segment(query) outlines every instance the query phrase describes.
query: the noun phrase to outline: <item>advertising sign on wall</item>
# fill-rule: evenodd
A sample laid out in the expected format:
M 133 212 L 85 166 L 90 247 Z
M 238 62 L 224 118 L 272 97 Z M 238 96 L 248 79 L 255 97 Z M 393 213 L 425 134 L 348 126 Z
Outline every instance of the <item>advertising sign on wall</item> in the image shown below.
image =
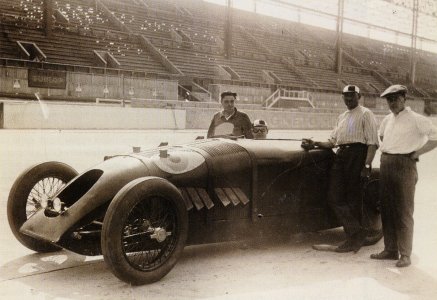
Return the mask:
M 45 88 L 60 89 L 66 89 L 66 72 L 53 70 L 28 69 L 28 86 L 31 87 Z

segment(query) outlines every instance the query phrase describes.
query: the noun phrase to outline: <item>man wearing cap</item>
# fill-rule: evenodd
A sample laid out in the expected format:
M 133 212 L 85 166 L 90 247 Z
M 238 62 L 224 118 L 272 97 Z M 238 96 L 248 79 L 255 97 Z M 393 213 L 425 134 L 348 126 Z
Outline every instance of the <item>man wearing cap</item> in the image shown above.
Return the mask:
M 414 222 L 413 218 L 415 186 L 418 179 L 416 164 L 420 155 L 430 151 L 437 147 L 437 129 L 430 120 L 405 106 L 407 87 L 400 85 L 392 85 L 381 94 L 381 98 L 386 98 L 391 113 L 384 118 L 380 126 L 379 134 L 381 141 L 380 187 L 381 203 L 381 213 L 383 225 L 384 241 L 384 248 L 382 252 L 370 255 L 372 259 L 384 259 L 397 260 L 396 267 L 408 267 L 411 263 L 410 257 L 412 252 L 413 228 Z
M 250 120 L 248 116 L 244 113 L 237 110 L 234 105 L 236 98 L 237 94 L 233 92 L 227 91 L 222 93 L 221 94 L 221 102 L 223 110 L 215 114 L 212 119 L 211 123 L 208 130 L 207 136 L 208 138 L 219 135 L 224 135 L 243 136 L 246 138 L 253 138 L 252 131 L 252 125 Z
M 347 237 L 346 241 L 339 245 L 335 250 L 337 252 L 348 252 L 352 251 L 357 252 L 363 245 L 367 234 L 365 226 L 362 222 L 362 189 L 361 185 L 362 179 L 370 176 L 371 170 L 371 164 L 378 146 L 377 125 L 376 120 L 372 112 L 358 103 L 361 96 L 359 88 L 354 85 L 347 85 L 342 92 L 342 96 L 345 104 L 348 110 L 343 113 L 338 117 L 336 125 L 332 132 L 329 140 L 325 142 L 316 142 L 309 140 L 303 141 L 312 147 L 325 148 L 339 147 L 330 172 L 330 178 L 328 194 L 328 203 L 343 226 Z
M 268 127 L 267 123 L 264 120 L 258 119 L 252 123 L 252 131 L 254 139 L 266 139 L 267 137 L 268 131 Z

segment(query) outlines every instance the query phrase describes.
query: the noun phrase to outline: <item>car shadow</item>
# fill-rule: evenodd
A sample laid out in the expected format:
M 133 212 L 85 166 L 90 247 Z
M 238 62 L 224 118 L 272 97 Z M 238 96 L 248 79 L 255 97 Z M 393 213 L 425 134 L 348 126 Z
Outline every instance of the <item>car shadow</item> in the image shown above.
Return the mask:
M 63 250 L 47 253 L 35 253 L 23 256 L 8 262 L 1 266 L 0 267 L 0 281 L 5 281 L 30 276 L 37 275 L 80 266 L 88 264 L 93 264 L 102 260 L 102 258 L 90 258 L 67 251 Z
M 174 269 L 158 282 L 142 286 L 132 286 L 121 281 L 112 274 L 105 264 L 102 257 L 87 257 L 64 251 L 42 254 L 31 254 L 10 261 L 0 267 L 0 289 L 4 292 L 4 286 L 8 285 L 6 296 L 19 295 L 24 298 L 37 295 L 46 299 L 58 298 L 73 299 L 90 298 L 97 299 L 130 298 L 134 299 L 151 298 L 168 298 L 187 299 L 195 297 L 220 298 L 250 298 L 269 299 L 269 295 L 275 295 L 275 298 L 289 299 L 291 294 L 301 291 L 309 295 L 308 299 L 315 295 L 327 299 L 331 298 L 329 293 L 336 289 L 332 298 L 349 298 L 350 289 L 341 288 L 356 284 L 366 293 L 372 295 L 372 290 L 380 292 L 389 298 L 396 298 L 405 294 L 414 299 L 432 299 L 436 291 L 436 279 L 414 265 L 419 258 L 413 257 L 413 266 L 401 270 L 394 267 L 394 261 L 374 261 L 369 259 L 369 254 L 381 249 L 381 242 L 374 246 L 363 247 L 357 254 L 349 253 L 343 254 L 315 251 L 310 247 L 314 244 L 339 244 L 344 238 L 344 233 L 340 228 L 327 231 L 292 235 L 287 238 L 273 238 L 191 246 L 186 247 Z M 315 294 L 319 289 L 321 294 Z M 278 295 L 278 290 L 284 293 Z

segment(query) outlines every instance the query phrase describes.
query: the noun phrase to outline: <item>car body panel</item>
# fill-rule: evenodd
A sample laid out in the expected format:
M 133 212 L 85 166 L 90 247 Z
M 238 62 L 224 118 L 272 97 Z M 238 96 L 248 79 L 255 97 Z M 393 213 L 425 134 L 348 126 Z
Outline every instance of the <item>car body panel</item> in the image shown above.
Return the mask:
M 272 230 L 288 232 L 314 230 L 330 228 L 337 225 L 336 220 L 330 215 L 325 199 L 327 187 L 328 173 L 334 153 L 329 150 L 302 151 L 299 142 L 282 140 L 254 140 L 213 138 L 179 146 L 165 146 L 130 154 L 113 156 L 83 173 L 74 179 L 56 195 L 63 201 L 67 202 L 68 210 L 59 216 L 47 216 L 43 209 L 23 224 L 21 231 L 25 234 L 54 243 L 76 252 L 86 254 L 99 254 L 99 243 L 98 235 L 89 239 L 95 249 L 87 252 L 85 248 L 85 232 L 89 235 L 88 224 L 101 221 L 109 204 L 119 190 L 128 183 L 140 177 L 155 176 L 167 179 L 180 190 L 189 213 L 189 231 L 188 244 L 195 244 L 235 239 Z

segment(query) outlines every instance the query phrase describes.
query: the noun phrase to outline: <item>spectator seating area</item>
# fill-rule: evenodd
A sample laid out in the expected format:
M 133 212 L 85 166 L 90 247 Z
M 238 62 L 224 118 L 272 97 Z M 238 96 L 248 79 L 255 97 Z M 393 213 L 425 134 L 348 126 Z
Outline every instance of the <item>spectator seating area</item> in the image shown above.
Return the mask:
M 232 53 L 230 58 L 226 56 L 224 47 L 226 8 L 199 0 L 55 0 L 49 22 L 45 19 L 43 0 L 0 0 L 0 64 L 6 65 L 17 64 L 21 61 L 32 60 L 58 65 L 58 69 L 92 72 L 93 67 L 105 68 L 103 72 L 118 70 L 149 76 L 156 76 L 176 78 L 184 83 L 184 87 L 190 89 L 195 85 L 206 90 L 215 85 L 262 88 L 273 93 L 278 88 L 326 93 L 337 92 L 346 84 L 357 84 L 364 93 L 374 97 L 384 90 L 388 82 L 408 84 L 410 48 L 345 34 L 343 38 L 344 46 L 343 67 L 341 75 L 335 71 L 335 32 L 325 29 L 237 10 L 233 11 L 232 44 Z M 437 95 L 437 54 L 417 50 L 416 85 L 410 89 L 417 98 L 429 98 Z M 28 57 L 22 54 L 18 42 L 34 43 L 45 56 Z M 267 96 L 249 95 L 242 95 L 251 103 L 261 105 Z M 53 26 L 48 30 L 49 23 Z

